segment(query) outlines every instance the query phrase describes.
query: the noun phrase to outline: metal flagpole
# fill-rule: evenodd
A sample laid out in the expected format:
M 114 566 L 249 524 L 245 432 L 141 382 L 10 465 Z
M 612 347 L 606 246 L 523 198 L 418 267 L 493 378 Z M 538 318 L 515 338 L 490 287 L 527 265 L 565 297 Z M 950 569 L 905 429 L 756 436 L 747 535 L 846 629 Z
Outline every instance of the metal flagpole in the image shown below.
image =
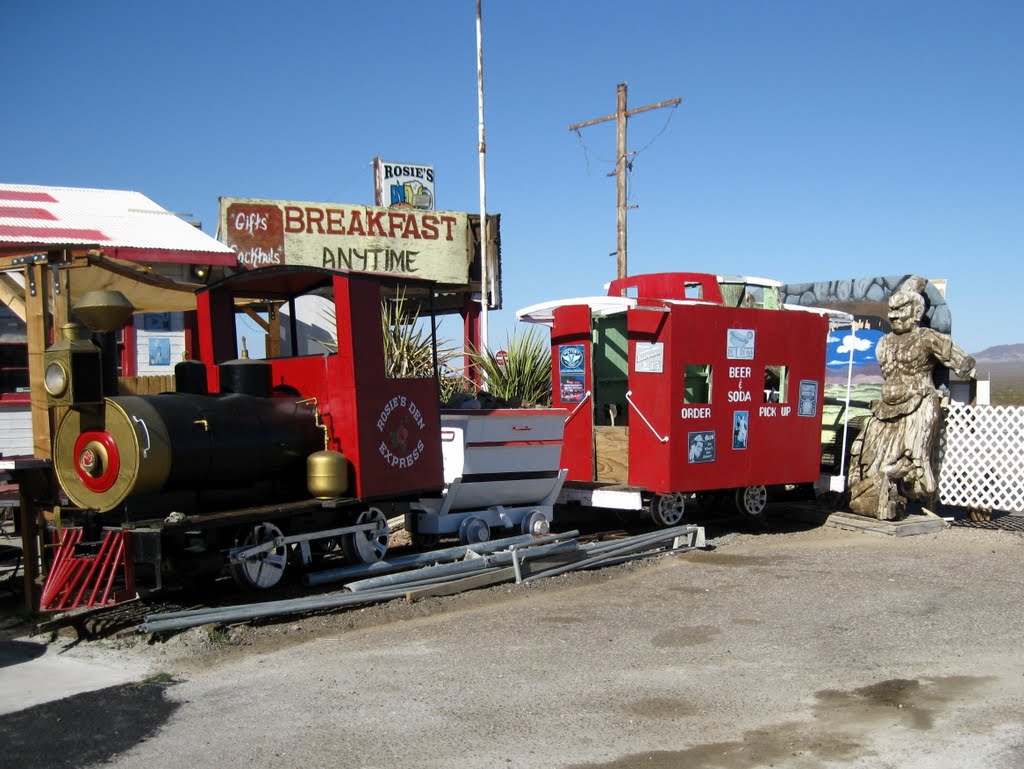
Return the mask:
M 478 136 L 480 207 L 480 246 L 481 268 L 480 294 L 481 308 L 480 338 L 481 353 L 486 354 L 489 346 L 488 338 L 489 274 L 487 253 L 488 231 L 486 208 L 486 151 L 484 117 L 482 26 L 482 0 L 476 0 L 477 71 L 478 87 Z

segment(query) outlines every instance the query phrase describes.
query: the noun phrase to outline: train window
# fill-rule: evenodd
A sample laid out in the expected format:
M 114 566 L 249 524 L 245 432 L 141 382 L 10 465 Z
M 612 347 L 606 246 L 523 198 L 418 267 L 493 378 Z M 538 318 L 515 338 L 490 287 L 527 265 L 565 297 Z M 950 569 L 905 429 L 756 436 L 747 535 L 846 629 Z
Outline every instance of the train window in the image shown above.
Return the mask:
M 382 298 L 381 314 L 385 367 L 385 375 L 389 378 L 429 378 L 434 376 L 434 340 L 429 317 L 421 317 L 416 299 L 408 297 L 400 290 L 393 295 Z
M 321 288 L 285 301 L 274 301 L 255 299 L 239 302 L 236 311 L 236 341 L 239 355 L 244 347 L 249 359 L 271 359 L 330 354 L 337 353 L 336 320 L 332 290 Z
M 684 298 L 692 300 L 703 300 L 703 286 L 699 283 L 686 283 L 684 289 Z
M 684 404 L 711 404 L 712 372 L 713 366 L 709 364 L 686 364 L 684 371 Z
M 319 292 L 313 292 L 295 297 L 293 301 L 280 307 L 281 321 L 278 327 L 282 342 L 281 347 L 281 356 L 302 356 L 330 354 L 337 351 L 336 317 L 333 297 Z M 291 322 L 294 311 L 295 323 Z M 291 341 L 294 330 L 294 345 Z
M 764 383 L 764 403 L 786 403 L 789 381 L 789 367 L 784 365 L 774 366 L 769 365 L 765 367 Z
M 779 290 L 777 286 L 746 282 L 722 282 L 720 286 L 725 306 L 761 309 L 781 309 L 781 300 Z

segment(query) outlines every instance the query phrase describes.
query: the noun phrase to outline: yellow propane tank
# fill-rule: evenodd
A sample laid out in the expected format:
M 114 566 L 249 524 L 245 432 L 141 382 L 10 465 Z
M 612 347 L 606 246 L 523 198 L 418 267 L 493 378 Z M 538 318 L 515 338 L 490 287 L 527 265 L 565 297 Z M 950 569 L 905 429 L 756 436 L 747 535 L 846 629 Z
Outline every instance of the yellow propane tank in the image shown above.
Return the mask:
M 330 450 L 322 450 L 310 454 L 307 459 L 307 487 L 311 495 L 320 499 L 326 499 L 344 495 L 348 489 L 348 476 L 349 462 L 342 452 Z

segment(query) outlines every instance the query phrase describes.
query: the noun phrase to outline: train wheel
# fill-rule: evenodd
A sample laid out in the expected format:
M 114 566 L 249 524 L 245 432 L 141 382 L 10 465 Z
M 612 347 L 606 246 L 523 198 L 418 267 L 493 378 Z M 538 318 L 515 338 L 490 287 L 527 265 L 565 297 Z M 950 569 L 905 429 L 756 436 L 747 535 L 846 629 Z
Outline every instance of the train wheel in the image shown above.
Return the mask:
M 545 515 L 538 510 L 534 510 L 524 517 L 521 522 L 521 531 L 524 534 L 537 535 L 547 535 L 550 531 L 550 523 Z
M 387 519 L 383 512 L 377 508 L 371 508 L 361 512 L 354 523 L 360 525 L 372 523 L 376 525 L 376 529 L 342 535 L 342 549 L 347 559 L 352 563 L 373 563 L 382 559 L 387 551 L 389 537 Z
M 461 545 L 470 545 L 488 541 L 490 538 L 490 528 L 484 519 L 478 516 L 470 516 L 462 521 L 459 531 L 459 537 Z
M 667 527 L 678 525 L 683 520 L 685 509 L 685 495 L 679 492 L 666 494 L 655 494 L 650 501 L 649 508 L 653 522 L 658 526 Z
M 278 545 L 254 557 L 230 565 L 230 573 L 235 582 L 244 589 L 259 590 L 269 589 L 280 583 L 286 570 L 288 559 L 288 545 Z M 247 547 L 270 542 L 283 535 L 280 529 L 274 524 L 265 522 L 241 529 L 234 541 L 235 547 Z
M 737 511 L 749 519 L 763 522 L 766 516 L 767 496 L 767 488 L 762 485 L 743 487 L 736 490 L 734 500 Z

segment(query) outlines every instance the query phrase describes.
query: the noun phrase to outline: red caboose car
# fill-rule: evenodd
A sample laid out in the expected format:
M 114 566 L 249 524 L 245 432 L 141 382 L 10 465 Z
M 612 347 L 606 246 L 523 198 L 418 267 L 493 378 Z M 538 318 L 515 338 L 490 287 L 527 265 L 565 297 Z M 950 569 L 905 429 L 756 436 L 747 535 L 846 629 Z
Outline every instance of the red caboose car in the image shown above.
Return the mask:
M 608 507 L 647 507 L 659 525 L 673 525 L 682 520 L 686 496 L 695 491 L 702 500 L 714 501 L 728 491 L 740 511 L 754 517 L 764 514 L 768 486 L 811 483 L 819 479 L 821 419 L 828 321 L 824 313 L 780 305 L 778 282 L 692 273 L 659 273 L 620 279 L 609 284 L 607 296 L 570 299 L 535 305 L 517 313 L 521 320 L 551 325 L 553 406 L 572 409 L 565 427 L 562 459 L 569 475 L 561 499 Z

